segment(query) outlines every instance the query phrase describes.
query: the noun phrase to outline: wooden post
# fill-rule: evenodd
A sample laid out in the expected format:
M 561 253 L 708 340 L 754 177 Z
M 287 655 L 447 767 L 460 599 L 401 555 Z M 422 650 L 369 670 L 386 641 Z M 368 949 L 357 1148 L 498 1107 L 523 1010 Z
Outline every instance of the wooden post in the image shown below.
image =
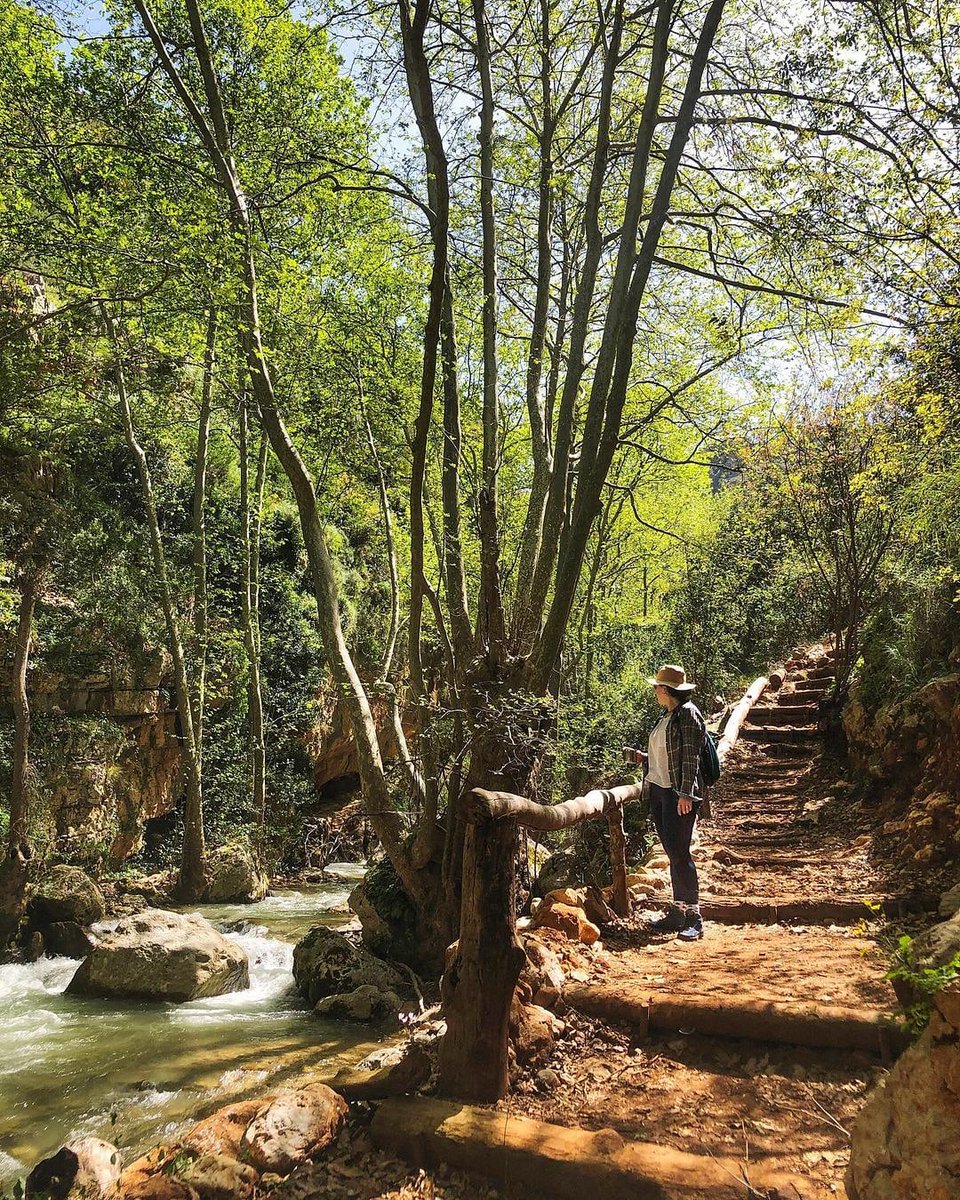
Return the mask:
M 442 1003 L 448 1029 L 439 1047 L 439 1093 L 474 1103 L 492 1103 L 506 1094 L 509 1086 L 508 1054 L 509 1020 L 516 984 L 526 956 L 516 936 L 515 911 L 515 860 L 518 823 L 513 819 L 493 820 L 484 807 L 468 798 L 470 807 L 464 839 L 460 936 L 442 978 Z
M 612 907 L 617 916 L 623 918 L 629 917 L 631 909 L 631 900 L 627 881 L 626 838 L 622 803 L 613 799 L 611 793 L 606 793 L 610 798 L 604 809 L 608 825 L 609 837 L 609 849 L 612 877 Z

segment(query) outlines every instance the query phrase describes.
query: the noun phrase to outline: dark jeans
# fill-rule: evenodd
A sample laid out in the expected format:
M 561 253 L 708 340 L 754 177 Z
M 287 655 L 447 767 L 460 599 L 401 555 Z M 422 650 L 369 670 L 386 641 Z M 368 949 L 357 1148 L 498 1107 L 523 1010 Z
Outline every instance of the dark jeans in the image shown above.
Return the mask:
M 690 846 L 694 825 L 701 802 L 695 801 L 691 812 L 682 816 L 677 810 L 678 792 L 651 783 L 649 787 L 650 797 L 650 813 L 659 837 L 669 860 L 674 899 L 685 904 L 697 904 L 699 900 L 699 887 L 697 870 L 690 852 Z

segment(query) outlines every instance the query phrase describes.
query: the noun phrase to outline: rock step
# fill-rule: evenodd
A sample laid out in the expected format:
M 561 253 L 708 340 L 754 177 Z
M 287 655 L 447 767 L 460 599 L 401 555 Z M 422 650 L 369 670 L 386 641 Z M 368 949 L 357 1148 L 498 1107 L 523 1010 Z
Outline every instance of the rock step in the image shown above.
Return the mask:
M 771 745 L 777 743 L 790 745 L 792 748 L 798 744 L 816 741 L 820 735 L 815 727 L 807 728 L 798 727 L 790 725 L 779 727 L 755 726 L 752 722 L 742 727 L 740 737 L 751 742 L 768 743 L 764 747 L 766 753 L 775 755 L 778 751 L 771 749 Z
M 755 706 L 750 712 L 748 719 L 749 723 L 756 727 L 783 726 L 793 726 L 802 727 L 815 726 L 819 718 L 819 709 L 814 705 L 780 707 L 773 706 L 769 707 Z
M 633 1025 L 636 1037 L 644 1037 L 649 1029 L 669 1030 L 686 1029 L 708 1035 L 823 1048 L 856 1049 L 872 1052 L 888 1062 L 910 1042 L 905 1027 L 888 1012 L 867 1007 L 852 1008 L 803 1002 L 774 1001 L 747 997 L 706 997 L 651 993 L 642 986 L 623 983 L 587 984 L 567 986 L 562 993 L 567 1004 L 586 1015 Z
M 792 681 L 796 692 L 817 692 L 824 696 L 829 690 L 829 684 L 833 681 L 832 677 L 828 680 L 825 678 L 798 678 Z
M 777 704 L 781 707 L 791 708 L 792 707 L 803 707 L 812 706 L 815 710 L 817 707 L 816 701 L 818 698 L 812 689 L 778 694 L 777 699 Z
M 737 819 L 731 822 L 732 827 L 730 831 L 734 836 L 737 830 L 746 831 L 756 831 L 783 828 L 790 815 L 782 814 L 768 817 L 759 816 Z
M 701 911 L 705 919 L 724 925 L 769 925 L 790 922 L 809 924 L 827 923 L 841 925 L 854 924 L 876 916 L 878 911 L 886 916 L 904 916 L 936 911 L 938 898 L 932 894 L 916 893 L 879 897 L 869 905 L 860 897 L 838 897 L 814 899 L 804 896 L 782 897 L 774 901 L 756 897 L 728 898 L 710 896 L 708 892 L 701 899 Z
M 370 1126 L 370 1136 L 377 1145 L 418 1165 L 446 1164 L 488 1176 L 501 1189 L 508 1180 L 511 1195 L 548 1195 L 554 1200 L 581 1200 L 588 1194 L 612 1200 L 745 1200 L 744 1167 L 741 1159 L 678 1150 L 659 1143 L 625 1140 L 612 1129 L 593 1131 L 551 1124 L 501 1111 L 415 1096 L 388 1099 L 379 1106 Z M 828 1193 L 812 1190 L 808 1179 L 781 1169 L 776 1160 L 760 1158 L 749 1162 L 749 1193 L 756 1195 L 796 1196 L 808 1200 Z

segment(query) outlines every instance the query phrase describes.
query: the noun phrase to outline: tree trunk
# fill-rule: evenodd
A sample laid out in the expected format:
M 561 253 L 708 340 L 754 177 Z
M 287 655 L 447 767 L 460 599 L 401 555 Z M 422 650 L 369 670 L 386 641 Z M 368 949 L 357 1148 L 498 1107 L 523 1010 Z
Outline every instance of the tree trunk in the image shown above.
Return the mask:
M 251 805 L 258 822 L 261 844 L 264 837 L 266 817 L 265 754 L 264 722 L 260 665 L 260 645 L 258 604 L 259 546 L 266 451 L 266 439 L 262 436 L 259 450 L 253 502 L 250 491 L 247 397 L 244 393 L 240 401 L 239 416 L 240 450 L 240 497 L 242 536 L 244 551 L 244 580 L 242 592 L 242 617 L 245 647 L 248 663 L 247 695 L 248 699 L 248 740 L 251 775 Z
M 208 316 L 205 347 L 192 502 L 192 563 L 194 579 L 194 634 L 197 654 L 193 693 L 194 699 L 193 719 L 198 763 L 202 766 L 205 689 L 207 661 L 208 623 L 206 523 L 206 486 L 217 329 L 217 308 L 211 304 Z
M 148 521 L 153 562 L 159 588 L 174 670 L 175 688 L 186 784 L 183 845 L 177 891 L 178 897 L 189 902 L 200 899 L 206 887 L 201 767 L 195 736 L 192 701 L 184 649 L 167 570 L 151 475 L 146 455 L 136 435 L 124 371 L 119 360 L 120 345 L 113 319 L 104 311 L 104 321 L 118 357 L 115 370 L 115 377 L 126 441 L 134 461 Z
M 30 711 L 27 689 L 27 676 L 32 643 L 32 629 L 39 583 L 37 570 L 30 570 L 21 577 L 19 614 L 11 684 L 11 695 L 14 713 L 14 729 L 7 852 L 0 876 L 0 951 L 15 937 L 23 914 L 28 867 L 32 852 L 28 835 Z

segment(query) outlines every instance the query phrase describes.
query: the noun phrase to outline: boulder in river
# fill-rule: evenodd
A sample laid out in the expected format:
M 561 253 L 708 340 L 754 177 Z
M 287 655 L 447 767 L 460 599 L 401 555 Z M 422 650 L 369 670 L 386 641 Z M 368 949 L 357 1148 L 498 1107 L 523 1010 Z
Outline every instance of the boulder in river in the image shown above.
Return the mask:
M 33 925 L 42 928 L 52 923 L 69 922 L 86 927 L 104 918 L 106 905 L 101 891 L 90 877 L 79 868 L 65 865 L 57 865 L 44 874 L 35 887 L 28 908 L 28 913 Z
M 52 1200 L 100 1200 L 110 1195 L 115 1190 L 122 1168 L 122 1158 L 116 1147 L 96 1137 L 84 1137 L 70 1142 L 55 1154 L 39 1162 L 26 1178 L 25 1197 L 43 1197 Z
M 398 1011 L 401 1002 L 396 993 L 389 989 L 385 990 L 370 984 L 364 984 L 349 992 L 335 993 L 319 1000 L 313 1008 L 318 1016 L 361 1022 L 371 1021 L 393 1015 Z
M 269 883 L 267 877 L 259 868 L 249 847 L 238 843 L 224 846 L 213 851 L 208 855 L 206 865 L 207 876 L 209 880 L 204 900 L 213 903 L 244 903 L 260 901 L 267 894 Z
M 850 1162 L 845 1183 L 849 1200 L 955 1200 L 959 1167 L 958 1134 L 960 1127 L 960 979 L 938 992 L 928 1026 L 917 1042 L 905 1051 L 883 1082 L 874 1090 L 852 1127 Z
M 293 975 L 299 991 L 313 1005 L 327 997 L 355 992 L 359 988 L 369 985 L 381 992 L 392 992 L 399 996 L 408 995 L 410 991 L 409 980 L 396 968 L 377 958 L 364 948 L 355 944 L 342 933 L 320 926 L 313 929 L 295 946 L 293 960 Z
M 204 918 L 196 914 L 183 915 L 161 910 L 147 910 L 142 913 L 123 919 L 112 933 L 104 935 L 74 976 L 67 988 L 68 993 L 102 997 L 122 997 L 181 1002 L 242 990 L 249 986 L 248 959 L 243 949 L 223 936 Z

